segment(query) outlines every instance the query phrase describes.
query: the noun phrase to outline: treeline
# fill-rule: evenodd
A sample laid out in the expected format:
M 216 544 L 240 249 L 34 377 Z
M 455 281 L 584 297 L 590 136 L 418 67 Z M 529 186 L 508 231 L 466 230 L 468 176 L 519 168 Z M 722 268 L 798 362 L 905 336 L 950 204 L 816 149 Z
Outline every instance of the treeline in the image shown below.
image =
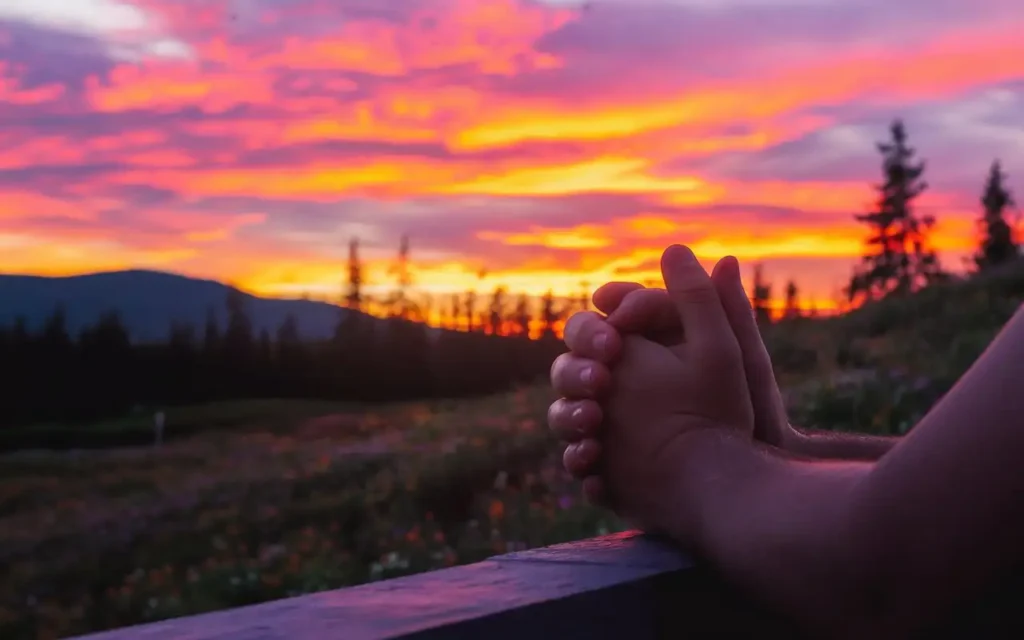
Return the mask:
M 254 334 L 241 297 L 233 294 L 228 299 L 226 328 L 211 317 L 200 332 L 190 326 L 174 326 L 164 344 L 134 344 L 116 312 L 107 313 L 78 336 L 69 336 L 63 311 L 57 309 L 42 328 L 31 332 L 22 321 L 0 329 L 0 368 L 3 372 L 4 411 L 0 412 L 0 426 L 50 422 L 89 421 L 126 414 L 134 407 L 152 408 L 219 400 L 249 398 L 300 398 L 371 401 L 463 396 L 491 392 L 543 376 L 563 346 L 549 326 L 538 340 L 523 334 L 511 336 L 493 335 L 480 331 L 455 331 L 439 329 L 403 318 L 377 318 L 351 310 L 342 312 L 334 339 L 318 342 L 303 341 L 294 318 L 285 321 L 272 336 L 267 332 Z
M 904 124 L 897 119 L 890 127 L 890 139 L 877 145 L 882 161 L 883 182 L 876 187 L 877 195 L 875 204 L 869 212 L 854 215 L 868 230 L 864 253 L 843 290 L 846 304 L 858 304 L 914 292 L 933 284 L 948 281 L 952 276 L 942 265 L 930 239 L 937 221 L 935 216 L 918 211 L 917 200 L 929 187 L 924 178 L 926 162 L 916 159 L 916 150 L 910 146 Z M 1020 259 L 1020 239 L 1009 216 L 1016 205 L 1000 162 L 996 159 L 990 167 L 982 189 L 977 227 L 977 249 L 967 265 L 967 273 L 982 273 L 999 268 Z M 786 285 L 784 306 L 781 315 L 772 311 L 772 285 L 765 281 L 760 265 L 756 268 L 751 301 L 760 323 L 768 323 L 781 319 L 791 319 L 814 313 L 813 309 L 802 309 L 797 286 L 791 279 Z
M 303 339 L 297 320 L 289 316 L 275 332 L 255 331 L 247 310 L 245 296 L 233 288 L 226 297 L 222 323 L 212 308 L 203 327 L 172 323 L 166 340 L 157 344 L 135 342 L 116 311 L 109 311 L 77 336 L 70 335 L 63 309 L 56 309 L 43 326 L 33 331 L 22 321 L 0 329 L 0 370 L 5 400 L 0 427 L 51 422 L 86 422 L 123 415 L 137 406 L 148 410 L 177 405 L 249 398 L 294 398 L 378 402 L 478 395 L 502 390 L 544 376 L 564 345 L 557 337 L 560 324 L 575 309 L 586 307 L 587 297 L 559 302 L 550 292 L 542 298 L 538 310 L 525 294 L 513 300 L 501 286 L 487 299 L 473 291 L 452 295 L 437 315 L 442 327 L 428 326 L 431 299 L 410 295 L 409 238 L 403 237 L 393 271 L 397 288 L 383 299 L 371 300 L 363 292 L 364 279 L 358 239 L 351 240 L 343 305 L 332 339 L 317 341 Z M 363 312 L 372 303 L 380 317 Z

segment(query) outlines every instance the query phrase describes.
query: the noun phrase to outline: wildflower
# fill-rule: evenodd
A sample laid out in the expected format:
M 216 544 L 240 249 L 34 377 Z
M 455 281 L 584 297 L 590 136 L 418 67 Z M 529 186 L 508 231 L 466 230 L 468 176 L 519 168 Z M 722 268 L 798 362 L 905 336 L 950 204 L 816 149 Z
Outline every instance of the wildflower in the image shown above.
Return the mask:
M 505 509 L 503 502 L 500 500 L 496 499 L 491 502 L 489 510 L 489 515 L 492 520 L 499 520 L 504 517 Z

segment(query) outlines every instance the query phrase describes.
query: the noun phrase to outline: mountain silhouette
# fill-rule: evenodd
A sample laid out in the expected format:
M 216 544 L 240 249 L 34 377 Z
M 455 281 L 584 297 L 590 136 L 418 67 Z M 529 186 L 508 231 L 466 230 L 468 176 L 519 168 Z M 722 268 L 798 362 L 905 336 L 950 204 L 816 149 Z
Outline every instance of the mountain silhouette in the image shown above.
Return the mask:
M 211 309 L 222 329 L 226 323 L 226 299 L 232 288 L 222 283 L 155 271 L 132 270 L 65 277 L 48 277 L 0 274 L 0 326 L 10 325 L 19 317 L 23 317 L 31 330 L 39 328 L 59 305 L 66 311 L 68 331 L 74 336 L 96 321 L 104 312 L 118 311 L 134 342 L 153 342 L 166 340 L 173 322 L 191 324 L 200 336 Z M 297 318 L 300 334 L 304 339 L 325 339 L 332 336 L 342 314 L 352 312 L 328 303 L 305 300 L 262 298 L 243 293 L 255 335 L 265 329 L 273 335 L 289 314 Z

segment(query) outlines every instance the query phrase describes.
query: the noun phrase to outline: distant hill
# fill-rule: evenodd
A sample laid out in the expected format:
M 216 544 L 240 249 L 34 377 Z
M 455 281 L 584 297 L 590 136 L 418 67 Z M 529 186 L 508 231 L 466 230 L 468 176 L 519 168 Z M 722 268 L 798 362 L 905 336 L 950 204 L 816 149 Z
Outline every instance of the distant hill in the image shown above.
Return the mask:
M 95 322 L 102 313 L 114 310 L 119 312 L 134 342 L 162 341 L 167 338 L 172 322 L 191 323 L 200 335 L 206 322 L 208 310 L 213 310 L 222 329 L 226 321 L 225 302 L 231 287 L 218 282 L 153 271 L 132 270 L 67 277 L 47 277 L 0 274 L 0 326 L 9 325 L 19 316 L 24 317 L 31 328 L 40 327 L 59 304 L 65 308 L 70 333 L 75 336 L 85 327 Z M 323 339 L 332 335 L 341 314 L 351 312 L 337 306 L 316 301 L 262 298 L 243 294 L 248 301 L 248 310 L 256 333 L 266 328 L 272 335 L 290 313 L 296 317 L 301 335 L 308 339 Z

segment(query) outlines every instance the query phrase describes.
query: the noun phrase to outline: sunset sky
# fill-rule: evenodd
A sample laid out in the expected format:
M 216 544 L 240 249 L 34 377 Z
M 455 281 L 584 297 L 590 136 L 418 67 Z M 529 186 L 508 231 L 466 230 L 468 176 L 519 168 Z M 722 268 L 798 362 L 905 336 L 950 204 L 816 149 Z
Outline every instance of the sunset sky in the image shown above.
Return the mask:
M 935 239 L 947 266 L 957 268 L 973 244 L 981 186 L 991 160 L 1001 158 L 1013 188 L 1024 182 L 1024 11 L 1020 0 L 602 0 L 589 3 L 555 0 L 0 0 L 0 272 L 66 274 L 139 267 L 216 278 L 264 295 L 340 296 L 350 236 L 362 239 L 371 285 L 384 285 L 402 233 L 410 234 L 416 284 L 433 292 L 507 286 L 516 291 L 569 293 L 611 279 L 645 280 L 657 275 L 657 256 L 671 242 L 687 242 L 708 265 L 727 252 L 739 256 L 747 274 L 758 260 L 779 291 L 790 276 L 824 307 L 844 282 L 864 236 L 852 216 L 870 206 L 880 169 L 876 146 L 894 117 L 904 118 L 913 144 L 927 161 L 930 190 L 920 204 L 939 218 Z

